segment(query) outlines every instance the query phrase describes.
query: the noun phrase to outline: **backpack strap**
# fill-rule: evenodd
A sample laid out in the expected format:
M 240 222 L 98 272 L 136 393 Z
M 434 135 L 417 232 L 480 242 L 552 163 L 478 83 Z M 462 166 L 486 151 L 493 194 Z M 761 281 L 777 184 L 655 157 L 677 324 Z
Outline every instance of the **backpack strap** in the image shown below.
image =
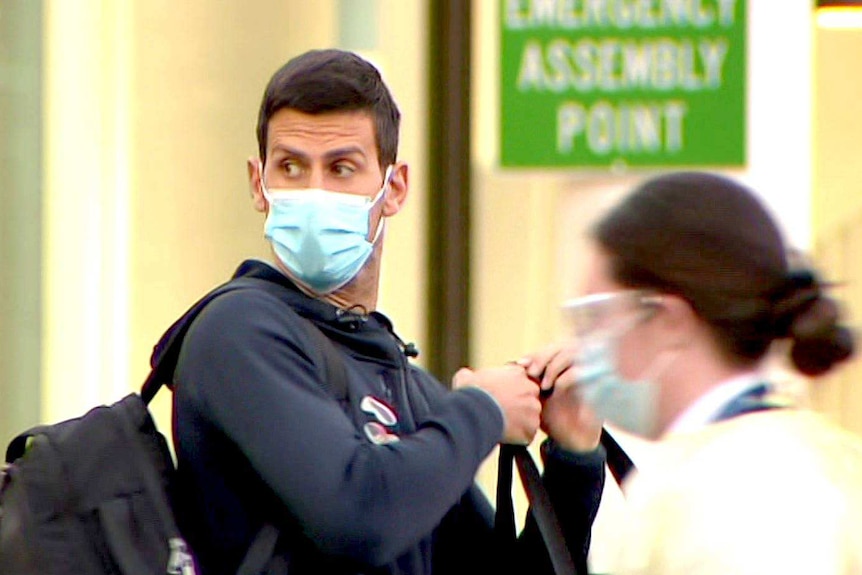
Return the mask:
M 208 303 L 220 295 L 241 289 L 262 289 L 274 295 L 292 307 L 283 287 L 261 278 L 242 277 L 233 279 L 212 290 L 201 298 L 167 330 L 167 336 L 160 341 L 154 349 L 151 361 L 151 371 L 141 388 L 141 397 L 145 404 L 149 403 L 163 385 L 172 380 L 184 338 L 193 321 Z M 347 370 L 334 345 L 324 333 L 308 318 L 302 318 L 300 323 L 314 342 L 314 348 L 321 352 L 325 373 L 323 385 L 331 395 L 340 400 L 348 397 Z M 274 525 L 266 523 L 255 536 L 240 565 L 236 575 L 255 575 L 261 571 L 273 555 L 279 536 L 279 531 Z M 13 443 L 17 450 L 23 451 L 27 437 L 19 436 Z M 13 444 L 8 448 L 13 451 Z
M 144 402 L 148 404 L 163 385 L 169 384 L 172 380 L 184 338 L 193 321 L 208 303 L 220 295 L 241 289 L 262 289 L 275 296 L 292 307 L 292 303 L 283 287 L 268 280 L 252 277 L 239 277 L 231 280 L 212 290 L 197 301 L 185 314 L 175 321 L 167 331 L 166 336 L 155 346 L 151 360 L 151 371 L 141 388 L 141 396 Z M 323 382 L 328 391 L 337 399 L 345 399 L 347 395 L 347 377 L 346 370 L 332 343 L 310 319 L 304 318 L 301 322 L 310 338 L 316 342 L 315 348 L 321 351 L 327 376 Z
M 184 314 L 171 325 L 164 336 L 155 346 L 151 359 L 151 371 L 142 386 L 141 395 L 144 402 L 148 404 L 163 385 L 171 383 L 178 359 L 183 340 L 192 322 L 209 302 L 220 295 L 239 289 L 247 289 L 253 287 L 261 287 L 265 281 L 252 278 L 238 278 L 229 281 L 214 289 L 201 298 Z
M 29 429 L 12 439 L 8 445 L 5 455 L 5 460 L 7 463 L 11 463 L 23 456 L 26 450 L 28 439 L 41 433 L 48 429 L 48 426 L 37 426 L 37 427 Z
M 348 376 L 346 367 L 343 361 L 331 340 L 309 320 L 302 322 L 311 338 L 317 342 L 316 349 L 321 352 L 326 376 L 324 386 L 331 395 L 339 400 L 347 400 L 349 396 L 348 391 Z

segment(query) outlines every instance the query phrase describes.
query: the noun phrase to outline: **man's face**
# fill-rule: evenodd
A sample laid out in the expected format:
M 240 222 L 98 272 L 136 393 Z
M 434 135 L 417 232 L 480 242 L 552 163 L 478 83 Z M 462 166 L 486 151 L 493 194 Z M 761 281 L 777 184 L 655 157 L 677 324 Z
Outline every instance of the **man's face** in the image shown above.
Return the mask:
M 383 174 L 379 166 L 374 125 L 371 115 L 366 112 L 337 112 L 315 115 L 310 115 L 291 109 L 281 109 L 270 118 L 268 129 L 267 154 L 263 172 L 264 182 L 268 189 L 322 188 L 331 191 L 373 196 L 379 191 L 383 183 Z
M 255 210 L 269 214 L 269 205 L 261 183 L 271 192 L 278 190 L 322 189 L 330 191 L 374 198 L 384 185 L 384 172 L 379 163 L 373 118 L 368 112 L 334 112 L 312 115 L 285 108 L 275 113 L 269 121 L 266 147 L 267 155 L 263 166 L 259 158 L 252 157 L 248 159 L 249 188 Z M 372 207 L 369 216 L 369 235 L 366 240 L 373 241 L 382 218 L 394 216 L 400 211 L 406 200 L 408 189 L 408 166 L 401 161 L 391 167 L 385 193 Z M 383 240 L 382 232 L 370 258 L 358 275 L 340 292 L 338 305 L 362 304 L 368 310 L 374 309 L 379 271 L 379 259 Z M 344 295 L 351 288 L 355 293 Z

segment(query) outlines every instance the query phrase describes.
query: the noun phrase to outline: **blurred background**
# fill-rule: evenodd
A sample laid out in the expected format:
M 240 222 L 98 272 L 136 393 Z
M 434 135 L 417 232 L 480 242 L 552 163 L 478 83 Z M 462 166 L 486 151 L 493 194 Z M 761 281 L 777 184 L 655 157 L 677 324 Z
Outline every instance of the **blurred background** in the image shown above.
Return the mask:
M 270 76 L 284 61 L 310 48 L 339 47 L 357 51 L 379 66 L 403 113 L 400 158 L 412 166 L 408 207 L 389 223 L 379 309 L 393 318 L 401 338 L 418 344 L 419 363 L 446 381 L 458 366 L 500 364 L 564 336 L 558 306 L 578 290 L 587 228 L 603 209 L 642 178 L 667 169 L 708 168 L 741 179 L 758 191 L 780 221 L 791 244 L 808 252 L 826 276 L 836 281 L 854 324 L 862 310 L 862 165 L 862 24 L 810 0 L 734 0 L 628 4 L 680 8 L 668 30 L 645 25 L 660 13 L 640 14 L 641 31 L 625 24 L 635 13 L 588 14 L 584 3 L 529 0 L 183 0 L 0 0 L 0 439 L 4 443 L 26 426 L 70 417 L 136 390 L 147 374 L 152 346 L 176 317 L 211 287 L 227 279 L 243 258 L 269 256 L 262 232 L 263 218 L 250 207 L 245 160 L 258 154 L 254 130 L 261 94 Z M 862 433 L 862 386 L 858 359 L 826 380 L 796 382 L 801 400 L 854 432 Z M 557 55 L 627 42 L 671 51 L 672 65 L 631 64 L 627 84 L 596 55 L 593 71 L 568 85 Z M 168 432 L 170 394 L 160 394 L 153 407 L 162 429 Z

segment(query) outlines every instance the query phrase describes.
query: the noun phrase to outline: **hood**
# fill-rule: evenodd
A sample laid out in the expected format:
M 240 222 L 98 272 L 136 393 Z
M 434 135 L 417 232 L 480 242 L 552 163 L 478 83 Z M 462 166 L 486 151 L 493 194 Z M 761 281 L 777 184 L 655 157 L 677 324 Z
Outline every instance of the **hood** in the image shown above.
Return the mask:
M 333 341 L 344 346 L 346 352 L 358 358 L 367 359 L 393 367 L 399 367 L 403 361 L 405 345 L 394 332 L 390 320 L 379 312 L 364 314 L 344 310 L 325 301 L 306 295 L 285 275 L 265 262 L 254 260 L 246 260 L 236 270 L 231 279 L 249 277 L 276 283 L 285 288 L 284 296 L 298 315 L 310 320 Z M 206 296 L 166 331 L 154 348 L 151 360 L 152 367 L 162 364 L 172 372 L 170 354 L 178 356 L 180 347 L 170 345 L 183 335 L 194 317 L 202 306 L 201 302 L 207 300 Z

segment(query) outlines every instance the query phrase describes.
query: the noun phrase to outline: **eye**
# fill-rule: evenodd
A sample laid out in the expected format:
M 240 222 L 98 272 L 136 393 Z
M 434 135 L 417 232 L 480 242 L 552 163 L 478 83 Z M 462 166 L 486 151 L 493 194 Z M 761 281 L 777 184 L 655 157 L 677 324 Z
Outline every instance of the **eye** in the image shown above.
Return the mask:
M 291 160 L 285 160 L 281 165 L 282 170 L 285 176 L 289 178 L 295 178 L 300 176 L 302 172 L 302 166 L 298 162 Z
M 348 177 L 354 174 L 356 170 L 353 165 L 345 162 L 340 162 L 333 164 L 331 170 L 334 175 L 341 178 Z

